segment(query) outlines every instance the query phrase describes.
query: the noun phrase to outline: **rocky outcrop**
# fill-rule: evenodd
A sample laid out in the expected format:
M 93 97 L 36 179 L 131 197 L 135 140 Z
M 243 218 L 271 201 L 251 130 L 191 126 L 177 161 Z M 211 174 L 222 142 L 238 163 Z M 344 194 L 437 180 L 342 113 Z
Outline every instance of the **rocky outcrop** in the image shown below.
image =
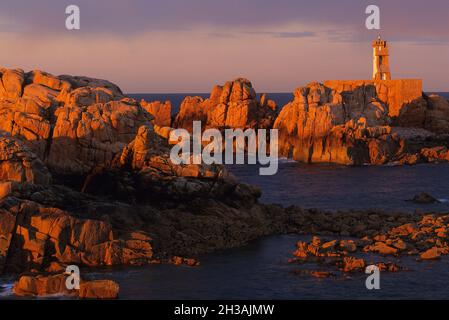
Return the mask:
M 424 128 L 432 132 L 443 134 L 449 134 L 449 101 L 440 96 L 432 95 L 427 98 L 428 107 L 426 110 L 426 114 Z
M 413 101 L 413 103 L 405 104 L 401 110 L 398 116 L 395 120 L 395 125 L 399 126 L 408 127 L 423 128 L 431 132 L 439 134 L 449 134 L 449 102 L 442 97 L 435 95 L 428 96 L 424 95 L 423 96 Z
M 436 97 L 429 98 L 421 97 L 414 100 L 405 102 L 402 110 L 392 112 L 391 107 L 385 103 L 388 99 L 382 98 L 382 89 L 372 84 L 361 83 L 358 87 L 339 87 L 335 85 L 331 87 L 318 83 L 312 83 L 305 87 L 297 89 L 294 93 L 294 100 L 284 107 L 274 123 L 274 128 L 279 130 L 279 148 L 280 155 L 304 162 L 317 162 L 336 163 L 353 165 L 368 164 L 384 164 L 388 162 L 411 163 L 428 160 L 420 150 L 425 147 L 439 145 L 445 138 L 439 138 L 437 134 L 445 133 L 449 128 L 447 124 L 449 108 L 442 100 Z
M 115 199 L 106 198 L 80 193 L 65 187 L 51 185 L 47 186 L 24 183 L 16 183 L 7 197 L 0 201 L 0 272 L 19 273 L 26 271 L 43 272 L 51 272 L 72 264 L 89 267 L 98 266 L 141 264 L 153 263 L 155 259 L 172 260 L 173 256 L 190 257 L 217 249 L 237 246 L 263 235 L 281 230 L 283 224 L 275 223 L 272 219 L 280 212 L 280 220 L 284 216 L 280 208 L 269 209 L 256 203 L 256 197 L 253 190 L 240 184 L 225 183 L 216 178 L 206 185 L 207 180 L 197 179 L 211 190 L 201 195 L 193 192 L 189 195 L 183 195 L 189 180 L 179 180 L 173 179 L 171 184 L 164 181 L 153 180 L 152 188 L 160 193 L 153 195 L 140 190 L 142 197 L 135 197 L 135 201 L 129 198 L 120 202 Z M 220 196 L 214 197 L 214 187 L 221 191 Z M 185 264 L 191 261 L 183 259 Z M 243 227 L 246 231 L 241 233 Z
M 199 96 L 191 97 L 187 96 L 189 97 L 185 97 L 175 118 L 173 124 L 173 128 L 182 128 L 192 132 L 193 124 L 194 121 L 200 121 L 203 127 L 208 121 L 208 113 L 210 108 L 209 104 L 209 100 L 205 100 Z
M 120 89 L 108 81 L 79 77 L 61 76 L 57 77 L 38 71 L 2 70 L 2 88 L 0 99 L 0 110 L 5 116 L 0 125 L 3 131 L 0 146 L 2 182 L 0 186 L 0 272 L 17 273 L 28 271 L 43 273 L 60 270 L 69 264 L 84 266 L 122 265 L 151 263 L 158 257 L 171 261 L 173 256 L 189 256 L 217 248 L 237 245 L 261 235 L 270 233 L 273 227 L 264 220 L 269 213 L 256 202 L 261 192 L 256 188 L 240 183 L 220 165 L 174 165 L 169 158 L 169 144 L 153 129 L 153 116 L 134 100 L 124 97 Z M 261 223 L 246 235 L 240 235 L 237 226 L 232 226 L 235 220 L 247 221 L 258 215 L 264 217 Z M 216 240 L 202 244 L 197 237 L 198 230 L 184 231 L 186 220 L 208 227 L 201 231 Z M 234 217 L 220 222 L 230 212 Z M 182 263 L 195 264 L 194 260 L 186 259 Z M 212 212 L 198 217 L 198 212 Z M 271 104 L 264 98 L 264 104 Z M 152 106 L 149 111 L 156 113 Z
M 215 86 L 207 100 L 200 97 L 186 97 L 182 104 L 174 122 L 173 127 L 178 128 L 183 128 L 192 131 L 192 121 L 201 121 L 204 128 L 208 127 L 215 128 L 239 128 L 243 129 L 250 128 L 271 128 L 276 115 L 276 104 L 265 95 L 262 95 L 260 101 L 257 100 L 256 93 L 249 80 L 241 78 L 228 82 L 223 86 Z
M 57 208 L 46 207 L 32 201 L 9 198 L 0 203 L 0 209 L 2 237 L 6 240 L 2 244 L 1 250 L 3 263 L 0 267 L 7 272 L 38 271 L 45 271 L 54 261 L 67 265 L 73 264 L 91 266 L 131 264 L 137 264 L 148 263 L 152 257 L 151 238 L 143 233 L 131 232 L 119 236 L 115 233 L 110 223 L 104 219 L 86 219 Z
M 293 253 L 294 258 L 289 259 L 289 263 L 302 265 L 306 262 L 327 267 L 322 272 L 329 274 L 334 274 L 328 269 L 335 266 L 345 273 L 352 272 L 365 272 L 365 267 L 371 265 L 378 267 L 380 271 L 397 272 L 406 269 L 397 264 L 402 256 L 414 256 L 418 260 L 435 260 L 449 254 L 448 235 L 447 223 L 449 219 L 449 215 L 421 215 L 413 217 L 391 215 L 387 218 L 374 214 L 366 216 L 361 214 L 357 223 L 368 224 L 378 224 L 376 228 L 356 226 L 352 231 L 348 232 L 347 236 L 358 237 L 354 240 L 331 240 L 313 236 L 310 242 L 300 241 L 296 245 L 296 249 Z M 389 258 L 395 260 L 386 262 L 373 262 L 373 253 L 384 259 Z M 342 223 L 340 219 L 336 218 L 335 223 Z M 299 270 L 298 274 L 305 274 Z
M 422 192 L 423 193 L 418 194 L 412 199 L 410 201 L 420 204 L 426 204 L 439 203 L 440 201 L 434 197 L 426 193 Z
M 171 127 L 171 102 L 167 101 L 163 103 L 159 101 L 149 102 L 142 100 L 140 104 L 146 111 L 154 117 L 153 123 L 157 126 L 162 127 Z
M 87 178 L 84 184 L 83 191 L 89 193 L 107 195 L 113 199 L 123 199 L 144 202 L 153 201 L 158 204 L 164 200 L 171 202 L 194 198 L 212 198 L 222 200 L 233 197 L 235 188 L 240 188 L 242 197 L 248 197 L 251 204 L 260 196 L 260 192 L 257 188 L 238 183 L 236 179 L 221 165 L 191 164 L 174 165 L 169 156 L 169 147 L 164 139 L 160 138 L 149 126 L 141 126 L 138 130 L 136 137 L 115 157 L 112 166 L 108 169 L 101 168 L 97 171 L 93 171 Z
M 353 102 L 358 103 L 364 95 L 369 98 L 375 96 L 376 99 L 388 107 L 387 113 L 389 117 L 394 118 L 398 117 L 405 108 L 416 103 L 418 100 L 422 99 L 422 80 L 418 79 L 397 79 L 393 80 L 332 80 L 323 82 L 324 86 L 336 92 L 340 93 L 344 96 L 348 94 L 353 96 Z M 366 104 L 370 102 L 370 100 L 366 100 Z M 355 91 L 359 92 L 354 95 Z
M 134 139 L 137 129 L 144 124 L 150 125 L 143 109 L 132 101 L 112 101 L 105 104 L 95 104 L 84 108 L 80 107 L 66 106 L 58 108 L 54 114 L 56 119 L 51 140 L 51 146 L 45 161 L 51 170 L 60 174 L 76 174 L 81 175 L 87 173 L 97 166 L 102 165 L 109 165 L 116 154 L 120 152 L 128 143 Z
M 406 269 L 390 262 L 385 262 L 369 263 L 363 258 L 355 257 L 351 255 L 356 253 L 363 245 L 363 241 L 367 241 L 365 238 L 356 242 L 352 240 L 341 240 L 339 246 L 336 245 L 337 240 L 324 241 L 315 235 L 309 243 L 300 241 L 296 244 L 297 248 L 293 253 L 294 258 L 289 259 L 289 263 L 294 264 L 313 263 L 324 266 L 328 269 L 334 266 L 344 273 L 365 272 L 365 268 L 369 265 L 373 265 L 379 268 L 380 271 L 395 272 Z M 316 271 L 311 273 L 304 269 L 295 270 L 295 274 L 309 274 L 315 277 L 325 277 L 335 276 L 334 272 L 327 270 L 321 270 L 317 275 Z M 345 245 L 342 246 L 342 242 L 350 243 L 350 250 L 346 250 Z
M 441 250 L 438 249 L 438 247 L 431 247 L 433 248 L 429 249 L 421 254 L 420 257 L 423 260 L 435 260 L 440 258 L 441 254 Z
M 53 296 L 61 296 L 85 299 L 117 299 L 119 292 L 119 285 L 113 281 L 109 280 L 80 281 L 80 288 L 72 290 L 67 289 L 66 284 L 67 275 L 63 274 L 59 274 L 55 275 L 47 275 L 49 276 L 38 275 L 34 276 L 30 275 L 21 276 L 18 281 L 14 284 L 13 291 L 15 295 L 20 296 L 48 297 Z
M 12 181 L 19 182 L 28 182 L 47 185 L 51 183 L 51 176 L 46 167 L 39 158 L 18 140 L 11 137 L 0 137 L 0 180 L 4 187 Z
M 387 108 L 378 101 L 374 101 L 368 105 L 361 104 L 351 96 L 346 97 L 347 108 L 341 94 L 334 94 L 331 89 L 317 83 L 311 83 L 307 87 L 297 89 L 294 94 L 295 100 L 284 107 L 275 122 L 274 128 L 279 130 L 279 138 L 280 154 L 304 162 L 331 162 L 349 164 L 363 163 L 369 161 L 369 150 L 367 146 L 368 140 L 373 141 L 373 149 L 377 138 L 387 135 L 391 132 L 387 124 Z M 376 126 L 374 130 L 364 130 L 371 126 Z M 394 140 L 389 143 L 395 144 Z M 360 95 L 357 91 L 356 96 Z M 360 143 L 365 140 L 364 144 Z
M 422 148 L 420 152 L 422 157 L 426 159 L 430 162 L 448 162 L 449 160 L 449 149 L 445 146 L 438 146 L 440 147 L 426 148 Z
M 41 71 L 34 71 L 26 73 L 19 69 L 12 70 L 0 69 L 0 73 L 3 84 L 0 88 L 0 131 L 5 134 L 20 138 L 52 172 L 61 175 L 81 175 L 87 173 L 98 165 L 107 165 L 117 153 L 133 139 L 139 126 L 145 124 L 150 125 L 151 116 L 134 100 L 124 97 L 120 89 L 115 85 L 107 81 L 83 77 L 61 76 L 57 77 Z

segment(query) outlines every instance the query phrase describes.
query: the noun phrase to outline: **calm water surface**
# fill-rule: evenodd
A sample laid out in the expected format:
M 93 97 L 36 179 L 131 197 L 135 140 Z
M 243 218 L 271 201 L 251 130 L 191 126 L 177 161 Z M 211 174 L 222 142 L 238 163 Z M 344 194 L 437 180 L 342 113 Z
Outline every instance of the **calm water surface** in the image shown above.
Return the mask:
M 263 190 L 261 201 L 267 203 L 278 203 L 284 205 L 297 205 L 308 208 L 316 208 L 334 211 L 348 209 L 380 209 L 413 212 L 417 210 L 442 212 L 449 211 L 449 164 L 427 164 L 412 166 L 372 166 L 354 167 L 331 165 L 306 165 L 291 161 L 280 160 L 278 172 L 275 176 L 258 176 L 258 166 L 239 165 L 228 166 L 229 170 L 242 181 L 258 186 Z M 421 205 L 408 201 L 421 192 L 426 192 L 441 200 L 441 204 Z
M 443 299 L 449 298 L 449 259 L 445 258 L 436 262 L 417 262 L 414 257 L 406 257 L 397 262 L 401 265 L 408 267 L 409 271 L 382 274 L 380 291 L 375 292 L 366 290 L 364 274 L 347 277 L 340 275 L 333 279 L 318 280 L 309 276 L 296 275 L 293 271 L 298 267 L 287 263 L 287 259 L 292 255 L 295 243 L 299 240 L 306 240 L 304 236 L 290 235 L 283 235 L 260 239 L 243 248 L 232 249 L 200 257 L 202 265 L 197 268 L 166 266 L 165 265 L 123 270 L 106 274 L 121 284 L 121 297 L 125 299 L 317 299 L 400 299 L 409 298 L 430 299 L 434 298 Z M 427 165 L 392 167 L 364 167 L 318 166 L 303 165 L 291 162 L 281 162 L 278 174 L 271 177 L 262 177 L 257 175 L 257 168 L 250 166 L 238 166 L 231 169 L 241 180 L 258 185 L 263 191 L 262 201 L 280 203 L 284 205 L 296 204 L 306 207 L 314 207 L 332 210 L 350 208 L 393 208 L 399 211 L 449 211 L 449 203 L 428 206 L 418 205 L 405 201 L 421 191 L 428 192 L 441 199 L 449 199 L 449 165 Z M 379 259 L 373 256 L 372 263 Z M 396 261 L 383 258 L 382 261 Z
M 449 298 L 449 259 L 445 258 L 436 262 L 417 262 L 413 257 L 402 258 L 399 264 L 409 267 L 410 271 L 393 274 L 382 274 L 380 292 L 366 291 L 364 274 L 345 277 L 339 274 L 337 278 L 320 280 L 307 276 L 293 274 L 296 266 L 286 263 L 293 251 L 295 243 L 305 236 L 283 235 L 269 237 L 255 241 L 245 247 L 223 251 L 200 257 L 201 266 L 196 268 L 159 265 L 99 272 L 89 275 L 95 278 L 111 278 L 120 284 L 120 298 L 125 299 L 308 299 L 333 299 L 382 298 L 401 299 L 405 298 L 442 299 Z M 270 177 L 257 175 L 258 168 L 253 166 L 236 166 L 229 169 L 243 181 L 257 185 L 264 191 L 261 201 L 334 210 L 350 208 L 388 208 L 400 211 L 422 211 L 449 212 L 449 202 L 436 205 L 416 205 L 405 200 L 412 198 L 417 192 L 425 191 L 444 201 L 449 198 L 449 165 L 426 165 L 391 167 L 356 167 L 305 165 L 281 160 L 278 174 Z M 0 284 L 6 287 L 0 292 L 0 298 L 10 295 L 11 279 L 4 279 Z
M 290 235 L 270 237 L 256 241 L 245 247 L 205 256 L 200 258 L 202 265 L 194 268 L 162 265 L 127 269 L 120 271 L 95 273 L 95 277 L 112 279 L 120 283 L 120 298 L 125 299 L 405 299 L 444 299 L 449 298 L 449 259 L 433 262 L 418 262 L 408 257 L 397 262 L 402 266 L 406 266 L 409 270 L 398 273 L 381 273 L 381 291 L 368 291 L 365 286 L 366 277 L 362 274 L 345 276 L 336 271 L 336 278 L 316 279 L 307 275 L 298 275 L 293 272 L 300 267 L 287 263 L 287 259 L 292 255 L 295 243 L 299 240 L 310 240 L 310 237 Z M 366 261 L 370 263 L 380 261 L 397 261 L 373 256 Z M 301 269 L 307 268 L 318 270 L 312 266 L 301 266 Z

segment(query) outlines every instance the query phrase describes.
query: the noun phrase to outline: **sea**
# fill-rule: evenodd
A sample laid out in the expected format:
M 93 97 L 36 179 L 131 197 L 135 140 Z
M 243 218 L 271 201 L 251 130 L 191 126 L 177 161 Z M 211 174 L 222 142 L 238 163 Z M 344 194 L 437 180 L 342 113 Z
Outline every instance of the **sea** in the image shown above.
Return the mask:
M 120 284 L 120 299 L 288 299 L 292 300 L 327 299 L 449 299 L 449 257 L 443 257 L 440 261 L 420 262 L 415 257 L 385 258 L 372 255 L 366 260 L 372 262 L 395 262 L 409 270 L 397 273 L 381 273 L 381 290 L 366 290 L 366 274 L 345 275 L 337 272 L 336 277 L 324 279 L 317 279 L 310 276 L 294 274 L 300 267 L 316 270 L 316 266 L 300 266 L 288 263 L 298 240 L 310 241 L 310 236 L 292 234 L 270 236 L 254 241 L 243 247 L 221 251 L 199 257 L 200 267 L 180 267 L 168 265 L 156 265 L 100 271 L 91 275 L 95 278 L 113 279 Z M 281 159 L 278 174 L 274 176 L 259 176 L 256 168 L 246 165 L 229 168 L 240 180 L 260 186 L 263 193 L 261 201 L 266 203 L 275 202 L 285 206 L 296 205 L 308 208 L 318 208 L 331 211 L 375 208 L 403 212 L 449 212 L 449 164 L 436 165 L 426 164 L 414 166 L 392 167 L 387 166 L 359 167 L 304 165 Z M 416 205 L 408 200 L 421 191 L 430 193 L 442 201 L 437 205 Z
M 330 299 L 449 299 L 449 257 L 443 257 L 440 261 L 420 262 L 415 257 L 389 258 L 381 258 L 374 255 L 368 258 L 374 262 L 379 260 L 397 262 L 409 270 L 397 273 L 381 273 L 381 290 L 367 290 L 365 285 L 366 275 L 362 274 L 345 275 L 337 273 L 335 277 L 320 279 L 294 273 L 300 267 L 287 262 L 295 248 L 295 243 L 300 240 L 310 240 L 310 236 L 293 234 L 271 236 L 256 240 L 243 247 L 221 251 L 198 257 L 202 264 L 198 267 L 156 265 L 95 270 L 86 276 L 93 278 L 114 280 L 120 284 L 120 299 L 289 299 L 293 300 Z M 352 167 L 333 165 L 307 165 L 284 159 L 278 161 L 279 170 L 275 176 L 258 176 L 258 167 L 249 165 L 228 166 L 229 170 L 240 180 L 258 186 L 262 191 L 261 203 L 279 203 L 284 206 L 296 205 L 306 208 L 316 208 L 331 211 L 376 209 L 401 212 L 449 213 L 449 164 L 424 164 L 413 166 L 374 166 Z M 149 101 L 160 100 L 170 100 L 176 110 L 186 95 L 199 95 L 207 98 L 207 94 L 136 94 L 131 96 Z M 420 205 L 408 201 L 421 192 L 426 192 L 440 200 L 440 204 Z M 0 281 L 0 298 L 11 298 L 12 279 L 3 277 Z M 292 94 L 269 94 L 279 105 L 283 105 L 292 99 Z M 449 93 L 439 94 L 449 98 Z

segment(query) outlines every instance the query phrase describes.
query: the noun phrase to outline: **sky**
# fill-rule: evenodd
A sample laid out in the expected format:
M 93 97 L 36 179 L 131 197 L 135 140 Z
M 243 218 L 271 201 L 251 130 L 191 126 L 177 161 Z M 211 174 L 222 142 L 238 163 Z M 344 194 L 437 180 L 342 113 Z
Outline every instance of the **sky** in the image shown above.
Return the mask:
M 57 75 L 62 74 L 83 75 L 111 80 L 128 93 L 198 93 L 209 92 L 213 86 L 238 77 L 250 79 L 257 92 L 289 92 L 310 82 L 334 79 L 370 79 L 372 74 L 372 54 L 371 41 L 377 37 L 377 31 L 365 29 L 366 7 L 372 4 L 379 5 L 382 37 L 390 42 L 390 63 L 393 78 L 423 78 L 425 91 L 449 91 L 449 0 L 307 0 L 76 0 L 1 0 L 0 7 L 0 65 L 9 68 L 19 67 L 25 70 L 41 69 Z M 76 5 L 80 7 L 81 29 L 69 31 L 65 27 L 67 5 Z

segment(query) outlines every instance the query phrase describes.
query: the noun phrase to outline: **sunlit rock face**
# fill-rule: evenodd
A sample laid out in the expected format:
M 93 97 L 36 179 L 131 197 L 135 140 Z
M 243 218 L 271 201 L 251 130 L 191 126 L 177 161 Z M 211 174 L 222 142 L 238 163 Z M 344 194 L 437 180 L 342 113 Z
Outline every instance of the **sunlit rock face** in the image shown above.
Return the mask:
M 61 76 L 57 77 L 41 71 L 32 71 L 27 73 L 19 69 L 10 70 L 0 69 L 1 80 L 0 87 L 0 132 L 20 139 L 49 167 L 50 171 L 60 174 L 84 174 L 90 171 L 95 166 L 108 164 L 116 154 L 134 138 L 137 128 L 144 124 L 150 125 L 151 116 L 134 100 L 124 97 L 120 89 L 109 81 L 83 77 Z
M 84 299 L 116 299 L 119 294 L 119 286 L 116 282 L 109 280 L 96 280 L 90 281 L 82 280 L 80 284 L 80 290 L 67 290 L 66 283 L 67 276 L 64 274 L 57 274 L 53 275 L 22 275 L 14 285 L 13 291 L 15 295 L 25 297 L 40 297 L 63 296 Z
M 240 78 L 221 86 L 215 86 L 208 99 L 197 97 L 186 97 L 173 123 L 173 128 L 184 128 L 192 132 L 193 121 L 201 121 L 203 128 L 270 128 L 279 129 L 279 151 L 281 156 L 308 163 L 336 163 L 349 165 L 397 163 L 402 164 L 411 164 L 424 161 L 430 161 L 420 149 L 424 148 L 446 146 L 444 134 L 449 134 L 449 105 L 447 100 L 437 96 L 425 96 L 422 92 L 422 81 L 417 79 L 382 80 L 326 81 L 322 84 L 315 82 L 294 91 L 294 99 L 278 112 L 275 103 L 263 95 L 258 99 L 250 81 Z
M 239 128 L 243 129 L 250 128 L 272 128 L 276 114 L 276 104 L 265 95 L 261 96 L 260 100 L 257 99 L 255 90 L 249 80 L 242 78 L 235 79 L 237 80 L 227 82 L 222 86 L 216 85 L 212 90 L 209 98 L 205 99 L 198 97 L 186 97 L 181 106 L 180 110 L 175 119 L 173 126 L 176 128 L 183 128 L 192 131 L 192 121 L 201 121 L 204 128 Z
M 170 100 L 163 103 L 159 101 L 148 102 L 143 99 L 140 104 L 147 112 L 151 114 L 154 118 L 153 122 L 155 126 L 162 127 L 171 127 L 171 112 L 172 106 Z
M 279 129 L 279 137 L 280 155 L 300 161 L 314 163 L 365 164 L 383 164 L 388 162 L 411 163 L 418 161 L 423 157 L 418 150 L 426 145 L 425 141 L 434 140 L 436 145 L 442 141 L 435 135 L 449 133 L 449 105 L 447 101 L 437 96 L 425 97 L 421 91 L 420 80 L 392 80 L 390 81 L 328 81 L 323 84 L 311 83 L 305 87 L 299 88 L 294 92 L 294 100 L 286 105 L 281 111 L 274 124 L 274 128 Z
M 170 103 L 146 102 L 139 103 L 123 95 L 121 89 L 108 81 L 75 76 L 55 76 L 40 71 L 24 72 L 18 69 L 14 70 L 0 69 L 2 81 L 0 100 L 0 134 L 0 177 L 5 181 L 34 183 L 48 185 L 55 176 L 57 181 L 83 191 L 111 196 L 128 201 L 151 191 L 155 199 L 191 196 L 219 196 L 225 194 L 228 187 L 235 187 L 237 183 L 220 165 L 174 165 L 169 158 L 170 149 L 166 140 L 160 137 L 170 120 Z M 241 79 L 226 87 L 229 92 L 223 103 L 255 103 L 255 93 L 248 81 Z M 4 195 L 8 195 L 9 184 L 2 187 Z M 264 104 L 268 106 L 270 102 L 264 97 Z
M 51 184 L 51 176 L 46 167 L 39 158 L 18 140 L 11 137 L 0 137 L 0 181 L 28 182 L 46 185 Z
M 1 228 L 9 236 L 0 251 L 4 253 L 3 258 L 4 265 L 0 265 L 2 271 L 15 273 L 24 270 L 44 270 L 50 266 L 52 261 L 64 264 L 73 264 L 91 266 L 143 263 L 150 260 L 152 256 L 151 238 L 142 233 L 129 233 L 120 237 L 115 236 L 111 225 L 108 221 L 93 219 L 83 219 L 63 210 L 43 206 L 33 201 L 23 201 L 12 198 L 8 201 L 4 201 L 0 205 Z
M 398 117 L 402 109 L 408 104 L 414 102 L 422 97 L 422 80 L 416 79 L 398 79 L 396 80 L 337 80 L 325 81 L 323 85 L 338 93 L 343 95 L 347 94 L 351 94 L 354 98 L 353 102 L 358 103 L 364 102 L 359 99 L 364 96 L 368 99 L 376 99 L 388 106 L 388 115 L 391 117 Z M 370 102 L 365 100 L 365 104 Z
M 170 254 L 180 255 L 210 251 L 217 248 L 240 244 L 258 235 L 267 234 L 271 227 L 269 223 L 254 228 L 254 233 L 242 236 L 238 223 L 230 233 L 230 226 L 236 219 L 249 220 L 261 214 L 269 215 L 257 201 L 260 196 L 260 189 L 240 183 L 220 165 L 191 164 L 187 165 L 176 165 L 171 162 L 169 145 L 166 139 L 169 129 L 170 103 L 148 102 L 139 103 L 123 95 L 120 88 L 108 81 L 74 76 L 55 76 L 39 71 L 25 72 L 19 69 L 9 70 L 0 68 L 0 272 L 18 273 L 31 271 L 36 273 L 59 272 L 71 264 L 86 266 L 145 264 L 161 258 L 168 259 Z M 199 221 L 191 224 L 202 228 L 217 240 L 204 243 L 197 238 L 200 233 L 194 231 L 188 237 L 183 222 L 188 221 L 187 216 Z M 222 218 L 226 216 L 225 223 L 218 223 Z M 154 247 L 159 251 L 154 258 Z

